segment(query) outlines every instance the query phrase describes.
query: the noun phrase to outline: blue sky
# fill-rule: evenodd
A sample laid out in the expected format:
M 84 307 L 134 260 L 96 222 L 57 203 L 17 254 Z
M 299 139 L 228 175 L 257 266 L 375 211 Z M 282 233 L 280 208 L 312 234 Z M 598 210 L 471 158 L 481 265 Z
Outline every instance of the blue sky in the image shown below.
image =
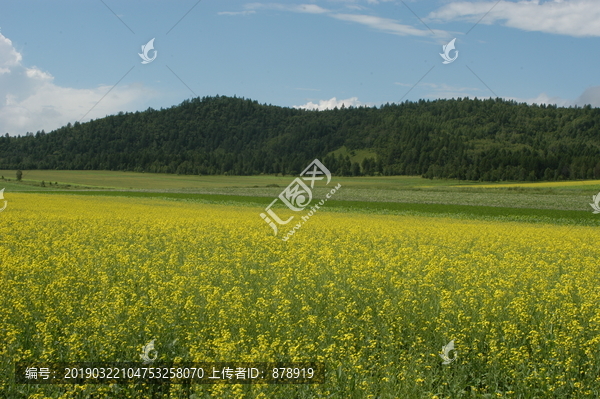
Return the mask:
M 167 108 L 195 96 L 235 95 L 274 105 L 320 109 L 349 105 L 377 105 L 408 100 L 466 97 L 498 97 L 531 103 L 551 103 L 563 106 L 590 104 L 600 107 L 600 0 L 497 1 L 409 0 L 314 0 L 275 2 L 168 0 L 135 1 L 123 0 L 8 0 L 0 4 L 0 134 L 18 135 L 41 130 L 50 131 L 69 122 L 85 121 L 124 111 Z M 443 64 L 442 46 L 454 39 L 458 56 L 453 63 Z M 142 65 L 141 46 L 154 38 L 154 50 L 147 53 L 153 62 Z

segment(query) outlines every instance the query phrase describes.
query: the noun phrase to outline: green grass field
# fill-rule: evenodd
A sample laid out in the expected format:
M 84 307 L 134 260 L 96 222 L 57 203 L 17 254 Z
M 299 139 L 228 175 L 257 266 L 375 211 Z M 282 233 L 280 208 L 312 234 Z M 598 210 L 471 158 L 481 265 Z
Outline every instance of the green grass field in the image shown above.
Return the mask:
M 271 175 L 251 176 L 203 176 L 105 171 L 73 171 L 51 170 L 32 170 L 23 172 L 23 183 L 38 184 L 42 181 L 77 186 L 84 186 L 96 188 L 125 189 L 147 189 L 154 190 L 247 187 L 264 187 L 270 184 L 277 184 L 283 187 L 287 186 L 293 176 L 275 176 Z M 422 187 L 478 186 L 480 184 L 471 182 L 468 183 L 450 180 L 429 180 L 414 176 L 393 176 L 389 177 L 336 177 L 336 180 L 347 186 L 358 188 L 396 189 Z M 0 170 L 1 175 L 15 183 L 15 170 Z
M 369 177 L 336 177 L 334 182 L 341 184 L 344 189 L 337 194 L 335 200 L 359 203 L 420 204 L 425 208 L 438 209 L 444 205 L 573 211 L 580 211 L 591 217 L 589 202 L 600 189 L 600 181 L 577 181 L 526 183 L 504 182 L 496 184 L 435 179 L 431 180 L 415 176 Z M 223 196 L 224 201 L 232 197 L 240 197 L 237 202 L 255 202 L 254 197 L 274 198 L 293 180 L 294 176 L 200 176 L 104 171 L 68 171 L 42 170 L 24 171 L 22 182 L 16 182 L 15 171 L 0 170 L 0 174 L 6 179 L 0 182 L 7 196 L 12 192 L 41 191 L 47 192 L 116 191 L 155 193 L 148 196 L 170 194 L 189 194 L 188 199 L 193 198 L 193 194 Z M 322 195 L 325 189 L 316 189 L 316 195 Z M 46 187 L 40 186 L 43 180 Z

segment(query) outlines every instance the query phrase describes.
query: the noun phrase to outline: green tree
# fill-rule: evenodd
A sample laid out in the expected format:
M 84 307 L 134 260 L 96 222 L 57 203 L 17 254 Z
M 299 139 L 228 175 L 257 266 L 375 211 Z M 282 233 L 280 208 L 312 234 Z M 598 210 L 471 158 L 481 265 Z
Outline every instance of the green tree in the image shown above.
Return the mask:
M 22 177 L 22 172 L 21 170 L 17 170 L 16 175 L 17 181 L 21 181 Z
M 242 98 L 217 96 L 191 99 L 168 109 L 116 114 L 85 123 L 70 124 L 48 133 L 30 134 L 20 137 L 0 136 L 0 169 L 114 170 L 159 173 L 248 175 L 253 174 L 297 174 L 315 158 L 319 159 L 336 175 L 419 175 L 430 178 L 452 178 L 474 180 L 540 180 L 600 178 L 600 108 L 566 108 L 532 105 L 499 99 L 467 99 L 406 102 L 375 107 L 346 108 L 319 112 L 268 105 Z M 338 151 L 342 147 L 355 151 L 364 150 L 371 154 L 357 166 Z

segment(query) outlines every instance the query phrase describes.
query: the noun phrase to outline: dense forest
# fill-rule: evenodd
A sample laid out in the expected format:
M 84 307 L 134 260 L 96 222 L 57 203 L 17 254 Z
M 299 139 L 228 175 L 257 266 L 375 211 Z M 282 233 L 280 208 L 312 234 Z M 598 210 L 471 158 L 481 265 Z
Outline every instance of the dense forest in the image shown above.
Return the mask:
M 427 178 L 441 177 L 468 180 L 548 180 L 600 178 L 600 108 L 567 108 L 521 104 L 500 99 L 461 99 L 409 102 L 372 107 L 344 108 L 325 111 L 312 111 L 267 105 L 246 99 L 217 96 L 191 99 L 167 109 L 118 114 L 84 123 L 70 124 L 49 133 L 43 131 L 21 137 L 0 136 L 0 169 L 48 169 L 136 171 L 187 174 L 298 174 L 312 159 L 319 158 L 335 175 L 421 175 Z M 361 150 L 370 155 L 354 163 L 348 155 L 331 154 L 344 146 L 350 153 Z

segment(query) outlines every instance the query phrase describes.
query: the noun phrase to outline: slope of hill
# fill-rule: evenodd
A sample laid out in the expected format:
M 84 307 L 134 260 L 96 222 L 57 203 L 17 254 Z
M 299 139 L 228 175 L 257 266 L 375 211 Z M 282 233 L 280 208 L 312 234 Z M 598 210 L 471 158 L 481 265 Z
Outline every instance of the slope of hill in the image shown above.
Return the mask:
M 313 158 L 320 158 L 336 175 L 416 175 L 474 180 L 547 180 L 600 178 L 600 109 L 587 106 L 583 108 L 565 108 L 520 104 L 511 101 L 467 99 L 407 102 L 374 108 L 361 107 L 317 112 L 267 105 L 246 99 L 216 96 L 192 99 L 167 109 L 119 114 L 81 124 L 68 125 L 49 133 L 40 132 L 22 137 L 0 137 L 0 169 L 120 170 L 186 174 L 226 174 L 245 175 L 265 173 L 298 174 Z M 342 146 L 351 152 L 376 154 L 357 163 L 340 153 Z

